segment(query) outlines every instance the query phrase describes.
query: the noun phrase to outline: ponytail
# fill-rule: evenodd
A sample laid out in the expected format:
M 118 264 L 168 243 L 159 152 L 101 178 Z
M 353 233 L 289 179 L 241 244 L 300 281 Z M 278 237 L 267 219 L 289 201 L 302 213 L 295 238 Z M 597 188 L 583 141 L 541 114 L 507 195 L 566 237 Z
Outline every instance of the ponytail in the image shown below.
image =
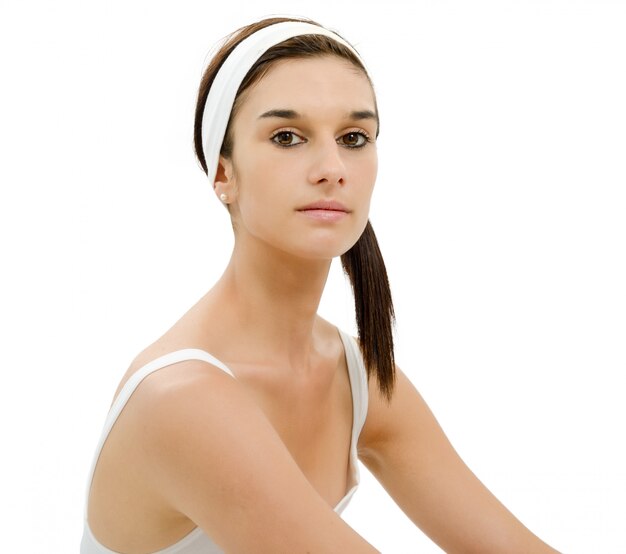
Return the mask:
M 392 396 L 396 376 L 393 340 L 393 325 L 395 321 L 395 314 L 385 265 L 377 240 L 370 222 L 368 221 L 365 230 L 354 246 L 341 257 L 342 266 L 351 283 L 355 301 L 355 308 L 359 340 L 368 378 L 375 373 L 377 377 L 379 389 L 389 403 Z

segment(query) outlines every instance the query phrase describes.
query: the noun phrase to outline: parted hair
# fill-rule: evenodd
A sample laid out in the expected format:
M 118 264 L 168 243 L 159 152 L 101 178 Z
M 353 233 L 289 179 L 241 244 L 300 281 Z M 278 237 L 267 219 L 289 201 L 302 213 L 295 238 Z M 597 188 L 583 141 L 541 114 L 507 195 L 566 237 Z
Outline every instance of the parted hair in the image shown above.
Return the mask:
M 392 396 L 396 377 L 393 336 L 393 326 L 395 322 L 393 303 L 385 264 L 371 224 L 368 219 L 365 229 L 355 244 L 341 256 L 342 266 L 350 281 L 353 291 L 359 342 L 368 376 L 376 375 L 380 393 L 390 402 Z M 367 72 L 359 59 L 344 45 L 324 35 L 303 35 L 290 38 L 268 49 L 254 64 L 244 78 L 237 92 L 220 153 L 227 159 L 231 159 L 233 148 L 232 123 L 242 101 L 242 95 L 249 87 L 262 78 L 273 63 L 279 60 L 316 57 L 334 55 L 349 61 L 369 78 Z M 199 88 L 195 112 L 194 141 L 196 155 L 205 174 L 207 170 L 202 141 L 202 122 L 205 104 L 214 79 L 225 60 L 240 42 L 260 29 L 283 21 L 303 21 L 320 26 L 315 21 L 300 18 L 275 17 L 265 19 L 243 27 L 227 37 L 204 71 Z

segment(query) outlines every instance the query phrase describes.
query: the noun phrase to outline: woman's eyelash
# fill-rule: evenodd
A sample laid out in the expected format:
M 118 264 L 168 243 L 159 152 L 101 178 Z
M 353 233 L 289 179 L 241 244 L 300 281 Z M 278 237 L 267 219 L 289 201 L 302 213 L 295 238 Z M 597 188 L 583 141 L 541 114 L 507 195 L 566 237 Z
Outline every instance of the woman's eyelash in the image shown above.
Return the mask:
M 289 148 L 305 142 L 305 139 L 293 131 L 289 130 L 279 130 L 270 137 L 270 140 L 282 148 Z M 350 131 L 342 135 L 338 140 L 339 140 L 350 135 L 356 135 L 362 137 L 363 141 L 359 144 L 351 145 L 343 143 L 343 145 L 350 149 L 358 149 L 365 146 L 372 141 L 368 133 L 363 130 L 356 130 L 354 131 Z M 302 141 L 290 144 L 279 143 L 276 139 L 282 135 L 283 138 L 296 136 Z

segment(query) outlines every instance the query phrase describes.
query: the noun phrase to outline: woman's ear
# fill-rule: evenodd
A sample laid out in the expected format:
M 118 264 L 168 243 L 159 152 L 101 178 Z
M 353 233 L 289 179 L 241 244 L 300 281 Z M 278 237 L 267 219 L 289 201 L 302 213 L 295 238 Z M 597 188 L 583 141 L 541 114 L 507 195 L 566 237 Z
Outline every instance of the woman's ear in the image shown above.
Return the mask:
M 220 155 L 214 183 L 214 190 L 219 199 L 224 203 L 231 203 L 234 199 L 236 191 L 236 182 L 234 173 L 232 160 L 228 159 Z
M 228 184 L 232 177 L 232 161 L 221 155 L 219 157 L 218 164 L 214 181 L 214 188 L 218 188 L 220 185 L 225 186 Z

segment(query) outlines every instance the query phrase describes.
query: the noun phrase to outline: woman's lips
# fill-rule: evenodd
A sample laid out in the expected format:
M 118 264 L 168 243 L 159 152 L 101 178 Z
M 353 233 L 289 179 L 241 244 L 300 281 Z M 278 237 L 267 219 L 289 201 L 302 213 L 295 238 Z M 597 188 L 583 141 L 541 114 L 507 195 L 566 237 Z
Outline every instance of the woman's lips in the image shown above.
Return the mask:
M 307 209 L 305 210 L 299 210 L 299 212 L 307 217 L 318 220 L 331 222 L 338 221 L 342 219 L 348 215 L 348 213 L 344 211 L 333 210 L 319 209 Z
M 344 205 L 336 201 L 330 200 L 321 200 L 298 209 L 297 211 L 310 218 L 322 221 L 327 221 L 331 222 L 340 220 L 347 216 L 350 212 Z

